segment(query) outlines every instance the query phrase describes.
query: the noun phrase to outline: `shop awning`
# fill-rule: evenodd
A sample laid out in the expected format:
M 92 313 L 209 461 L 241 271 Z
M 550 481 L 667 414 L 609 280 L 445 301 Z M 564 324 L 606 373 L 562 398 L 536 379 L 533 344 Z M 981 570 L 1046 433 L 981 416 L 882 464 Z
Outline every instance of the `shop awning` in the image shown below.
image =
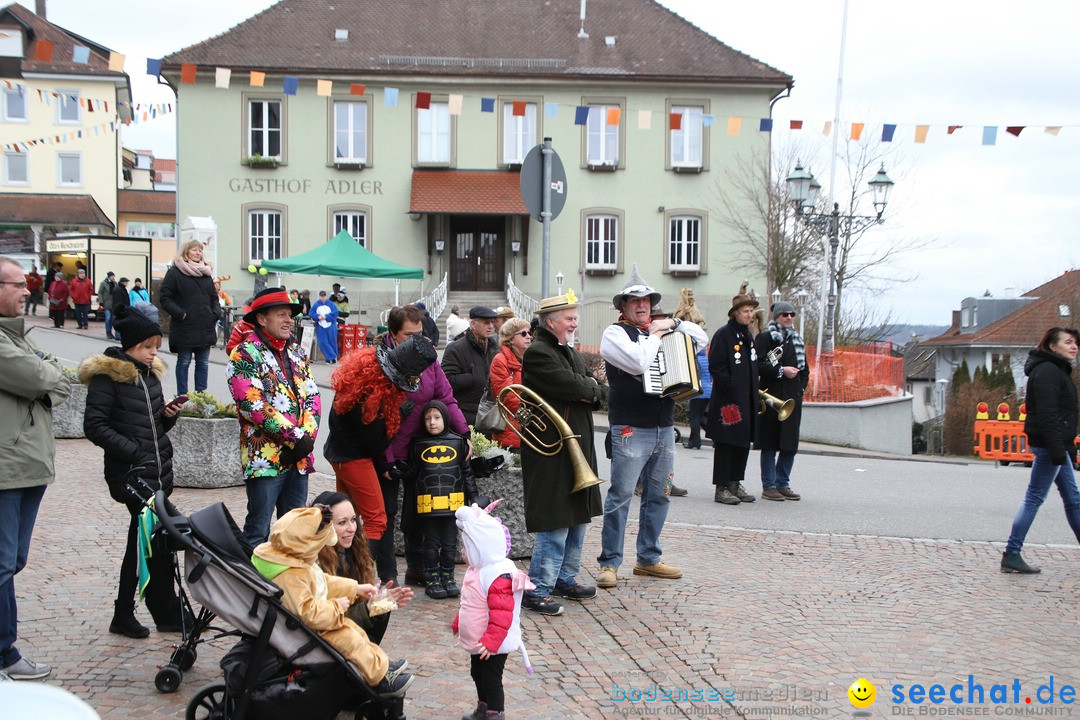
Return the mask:
M 115 227 L 112 223 L 91 195 L 21 193 L 0 193 L 0 222 L 6 225 L 45 224 L 54 227 L 66 227 L 99 226 L 111 229 Z
M 440 170 L 415 170 L 413 174 L 409 212 L 418 213 L 505 215 L 529 215 L 521 196 L 519 173 L 506 171 Z

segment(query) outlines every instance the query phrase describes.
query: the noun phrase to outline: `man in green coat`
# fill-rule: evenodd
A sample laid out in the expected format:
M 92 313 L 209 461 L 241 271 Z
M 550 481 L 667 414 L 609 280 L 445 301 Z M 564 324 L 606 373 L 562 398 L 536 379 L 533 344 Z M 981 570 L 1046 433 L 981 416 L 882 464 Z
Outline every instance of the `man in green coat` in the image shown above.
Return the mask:
M 529 573 L 536 589 L 523 595 L 522 606 L 545 615 L 562 615 L 563 605 L 551 596 L 582 600 L 596 596 L 596 587 L 576 583 L 586 528 L 592 518 L 603 514 L 600 490 L 596 485 L 571 493 L 576 478 L 567 442 L 555 456 L 540 455 L 523 442 L 521 448 L 526 524 L 527 531 L 537 533 Z M 537 313 L 540 323 L 534 340 L 524 354 L 522 364 L 523 384 L 541 396 L 556 414 L 565 419 L 593 473 L 597 470 L 592 414 L 607 397 L 607 387 L 599 385 L 588 369 L 582 355 L 569 345 L 578 324 L 577 300 L 571 292 L 543 300 Z M 541 442 L 554 443 L 561 437 L 549 418 L 545 418 L 547 427 L 540 435 Z
M 0 256 L 0 367 L 4 368 L 0 376 L 0 680 L 32 680 L 48 677 L 52 667 L 23 657 L 14 645 L 17 635 L 17 614 L 14 577 L 26 564 L 33 527 L 46 486 L 53 481 L 55 448 L 51 408 L 65 400 L 70 393 L 70 383 L 56 359 L 40 351 L 27 336 L 21 309 L 28 292 L 21 265 L 8 257 Z

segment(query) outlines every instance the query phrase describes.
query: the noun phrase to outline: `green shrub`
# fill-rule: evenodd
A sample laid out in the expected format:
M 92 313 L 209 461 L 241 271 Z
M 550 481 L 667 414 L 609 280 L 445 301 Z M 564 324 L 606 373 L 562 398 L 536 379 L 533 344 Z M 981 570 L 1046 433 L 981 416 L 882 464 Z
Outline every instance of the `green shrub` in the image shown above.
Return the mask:
M 222 405 L 215 396 L 207 391 L 193 391 L 188 394 L 188 400 L 182 407 L 179 413 L 180 416 L 208 419 L 233 418 L 237 416 L 234 404 Z

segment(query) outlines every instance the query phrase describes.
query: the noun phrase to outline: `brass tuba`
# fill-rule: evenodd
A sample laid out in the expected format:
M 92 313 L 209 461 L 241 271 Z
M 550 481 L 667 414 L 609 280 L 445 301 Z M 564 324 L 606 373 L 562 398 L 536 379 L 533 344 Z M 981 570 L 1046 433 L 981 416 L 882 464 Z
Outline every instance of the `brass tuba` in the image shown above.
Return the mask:
M 579 435 L 574 433 L 568 424 L 539 394 L 521 384 L 511 384 L 501 390 L 497 397 L 497 405 L 506 422 L 507 429 L 514 431 L 528 447 L 539 454 L 551 457 L 564 450 L 569 453 L 574 475 L 573 493 L 598 485 L 602 482 L 594 473 L 585 457 L 578 441 Z M 546 444 L 538 435 L 549 428 L 549 422 L 559 434 L 559 441 Z M 505 403 L 504 397 L 511 393 L 519 398 L 519 409 L 512 413 Z M 512 421 L 518 422 L 520 429 L 515 428 Z
M 777 412 L 779 421 L 782 422 L 789 418 L 795 407 L 795 402 L 792 398 L 785 401 L 759 389 L 760 405 L 759 415 L 765 413 L 767 407 L 772 409 Z

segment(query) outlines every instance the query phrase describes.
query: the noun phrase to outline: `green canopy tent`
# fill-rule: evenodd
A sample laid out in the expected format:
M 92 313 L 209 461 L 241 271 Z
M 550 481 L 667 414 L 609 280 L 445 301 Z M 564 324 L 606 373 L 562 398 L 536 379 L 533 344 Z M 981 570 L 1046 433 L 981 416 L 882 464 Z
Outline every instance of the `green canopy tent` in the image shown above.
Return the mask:
M 325 244 L 310 251 L 291 257 L 274 260 L 264 260 L 261 266 L 271 272 L 335 276 L 344 277 L 395 279 L 424 279 L 424 269 L 402 266 L 379 257 L 363 247 L 346 231 L 342 230 Z M 395 305 L 399 303 L 397 284 L 395 290 Z

